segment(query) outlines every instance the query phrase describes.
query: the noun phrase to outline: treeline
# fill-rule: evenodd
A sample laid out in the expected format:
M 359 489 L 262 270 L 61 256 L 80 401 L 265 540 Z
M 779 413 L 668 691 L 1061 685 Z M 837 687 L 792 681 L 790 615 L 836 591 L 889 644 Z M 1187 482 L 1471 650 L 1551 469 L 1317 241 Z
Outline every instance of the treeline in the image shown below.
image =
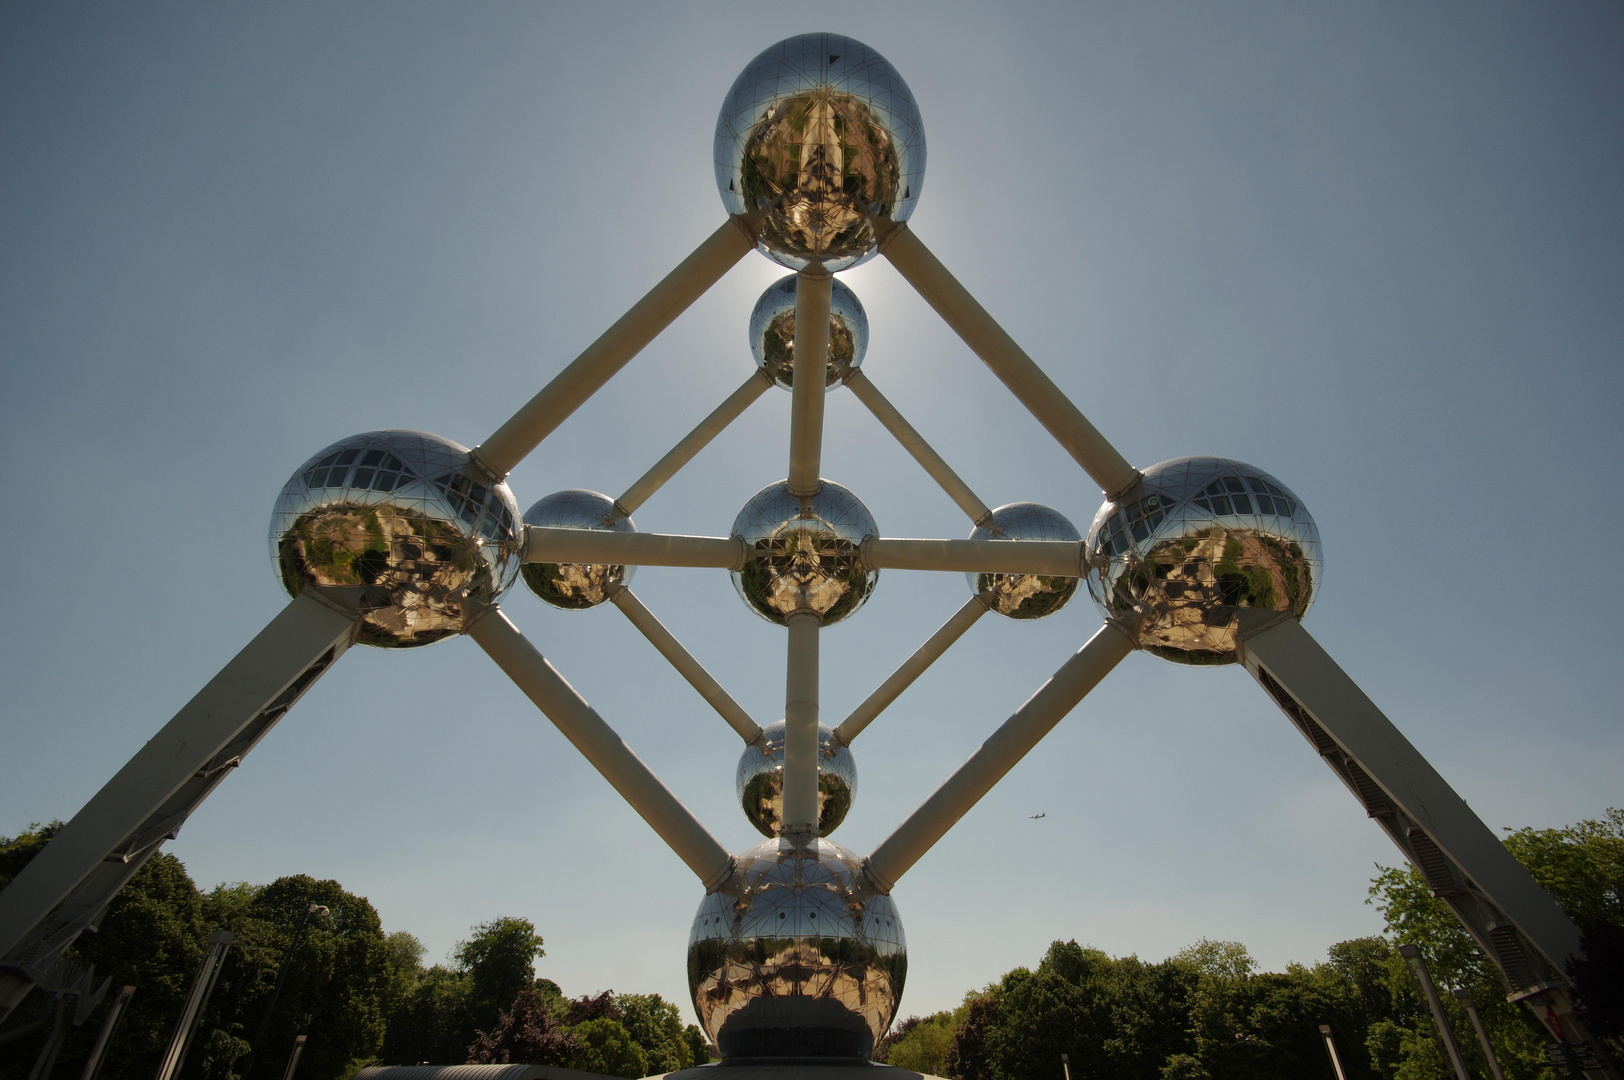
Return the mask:
M 535 964 L 544 954 L 543 939 L 527 919 L 503 917 L 475 927 L 444 965 L 424 966 L 424 946 L 404 930 L 386 933 L 373 905 L 334 882 L 293 875 L 265 885 L 231 884 L 200 891 L 177 858 L 160 852 L 114 897 L 98 933 L 81 935 L 69 958 L 95 964 L 97 980 L 111 975 L 113 990 L 82 1027 L 70 1028 L 53 1076 L 77 1076 L 88 1057 L 103 1014 L 121 984 L 137 986 L 97 1080 L 152 1080 L 214 930 L 229 930 L 234 937 L 180 1076 L 182 1080 L 280 1080 L 297 1033 L 307 1035 L 298 1080 L 342 1080 L 368 1064 L 536 1062 L 634 1078 L 708 1061 L 708 1047 L 697 1027 L 683 1024 L 678 1006 L 655 995 L 605 993 L 571 999 L 552 981 L 535 977 Z M 54 824 L 0 839 L 0 888 L 4 887 L 54 833 Z M 0 1044 L 0 1080 L 25 1080 L 50 1029 L 48 1022 L 30 1035 Z M 24 1008 L 47 1005 L 39 993 Z M 263 1025 L 255 1056 L 249 1053 Z
M 1508 1004 L 1498 972 L 1415 871 L 1380 867 L 1368 898 L 1384 915 L 1389 935 L 1338 942 L 1323 963 L 1260 974 L 1243 944 L 1203 941 L 1158 964 L 1106 954 L 1071 941 L 1054 943 L 1035 969 L 1017 968 L 982 990 L 971 992 L 954 1011 L 906 1019 L 882 1043 L 874 1056 L 892 1065 L 958 1080 L 1063 1080 L 1061 1055 L 1068 1055 L 1072 1080 L 1336 1080 L 1319 1026 L 1330 1025 L 1348 1080 L 1453 1080 L 1428 1007 L 1398 943 L 1419 945 L 1442 994 L 1451 1026 L 1474 1076 L 1492 1076 L 1462 1005 L 1448 989 L 1471 991 L 1507 1080 L 1550 1080 L 1571 1074 L 1565 1063 L 1551 1057 L 1551 1041 L 1524 1007 Z M 1506 845 L 1579 926 L 1592 962 L 1573 971 L 1587 1020 L 1622 1059 L 1624 1028 L 1624 811 L 1609 810 L 1605 819 L 1554 830 L 1521 829 L 1505 838 Z

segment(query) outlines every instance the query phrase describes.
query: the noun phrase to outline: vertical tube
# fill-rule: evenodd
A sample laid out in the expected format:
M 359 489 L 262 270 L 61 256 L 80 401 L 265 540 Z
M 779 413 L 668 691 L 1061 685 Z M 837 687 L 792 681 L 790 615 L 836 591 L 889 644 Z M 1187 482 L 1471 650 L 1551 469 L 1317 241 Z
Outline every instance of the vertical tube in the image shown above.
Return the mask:
M 978 597 L 972 597 L 833 731 L 836 743 L 848 745 L 989 609 Z
M 720 405 L 617 499 L 616 503 L 622 513 L 629 516 L 633 513 L 769 388 L 771 381 L 758 372 L 750 377 Z
M 792 391 L 793 390 L 788 488 L 793 495 L 814 495 L 819 488 L 822 433 L 829 341 L 832 275 L 820 269 L 807 268 L 800 271 L 797 278 Z
M 203 1009 L 219 975 L 220 967 L 233 938 L 230 931 L 215 931 L 208 937 L 210 947 L 182 1010 L 170 1042 L 156 1075 L 156 1080 L 173 1080 L 183 1062 Z
M 53 1069 L 64 1038 L 71 1009 L 67 993 L 63 993 L 58 996 L 53 1025 L 49 1034 L 41 1049 L 29 1074 L 27 1080 L 48 1080 L 50 1074 Z
M 1063 1068 L 1064 1080 L 1071 1080 L 1071 1072 L 1069 1066 L 1069 1055 L 1064 1053 L 1060 1055 Z
M 1440 999 L 1418 947 L 1412 944 L 1400 944 L 1399 949 L 1400 955 L 1409 961 L 1417 976 L 1435 1021 L 1439 1034 L 1458 1080 L 1472 1080 L 1466 1068 L 1458 1045 L 1449 1026 Z
M 111 1005 L 102 1025 L 97 1039 L 82 1071 L 80 1080 L 95 1080 L 106 1052 L 136 988 L 131 985 L 124 985 Z
M 292 1080 L 308 1037 L 304 1034 L 298 1034 L 295 1039 L 291 1055 L 285 1070 L 283 1080 Z
M 820 616 L 804 611 L 787 616 L 788 642 L 785 718 L 786 722 L 783 773 L 783 829 L 785 834 L 808 832 L 815 837 L 818 826 L 818 724 L 819 706 L 818 681 Z
M 1465 989 L 1457 989 L 1452 992 L 1463 1006 L 1473 1026 L 1486 1060 L 1495 1080 L 1505 1080 L 1504 1074 L 1498 1061 L 1477 1008 L 1469 990 Z
M 1325 1043 L 1337 1080 L 1348 1080 L 1340 1060 L 1331 1029 L 1328 1025 L 1320 1024 L 1319 1028 Z

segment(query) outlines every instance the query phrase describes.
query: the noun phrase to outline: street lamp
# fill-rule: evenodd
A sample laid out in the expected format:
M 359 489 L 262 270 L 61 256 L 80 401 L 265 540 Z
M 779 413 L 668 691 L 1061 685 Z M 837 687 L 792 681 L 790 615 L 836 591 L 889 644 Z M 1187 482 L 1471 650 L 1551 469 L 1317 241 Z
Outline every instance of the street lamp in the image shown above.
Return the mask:
M 327 906 L 309 903 L 287 956 L 282 963 L 276 984 L 251 1047 L 242 1075 L 244 1080 L 251 1076 L 258 1047 L 265 1036 L 281 991 L 297 953 L 304 941 L 311 916 L 326 918 L 331 914 Z

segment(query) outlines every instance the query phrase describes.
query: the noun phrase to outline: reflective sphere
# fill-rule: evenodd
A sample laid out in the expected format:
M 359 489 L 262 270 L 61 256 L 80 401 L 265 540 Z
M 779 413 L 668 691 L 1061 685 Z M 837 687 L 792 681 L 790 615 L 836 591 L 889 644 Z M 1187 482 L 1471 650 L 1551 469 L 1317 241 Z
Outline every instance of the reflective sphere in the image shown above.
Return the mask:
M 737 794 L 746 817 L 763 836 L 780 836 L 782 823 L 782 776 L 786 722 L 781 720 L 763 727 L 763 744 L 746 746 L 739 761 L 736 774 Z M 857 775 L 854 757 L 847 745 L 832 749 L 833 730 L 820 723 L 818 730 L 819 756 L 818 828 L 820 836 L 827 836 L 839 826 L 849 811 L 857 790 Z
M 636 567 L 606 564 L 525 563 L 522 568 L 523 579 L 532 592 L 550 605 L 567 610 L 584 610 L 597 606 L 609 598 L 615 588 L 630 583 Z M 636 532 L 632 520 L 617 514 L 612 497 L 587 489 L 568 489 L 548 495 L 536 503 L 524 514 L 523 523 L 531 526 L 625 532 Z
M 895 69 L 881 55 L 859 42 L 836 34 L 814 33 L 788 38 L 760 53 L 738 77 L 723 103 L 717 122 L 714 151 L 717 184 L 727 211 L 733 215 L 764 207 L 768 214 L 758 231 L 758 246 L 773 260 L 797 270 L 817 260 L 831 272 L 855 265 L 872 256 L 877 242 L 869 215 L 903 222 L 911 215 L 921 190 L 926 158 L 923 124 L 911 92 Z
M 522 541 L 517 505 L 507 485 L 472 463 L 468 449 L 443 438 L 415 431 L 391 430 L 360 434 L 331 445 L 306 462 L 285 485 L 277 500 L 270 527 L 271 553 L 283 586 L 294 597 L 309 585 L 361 587 L 364 612 L 357 639 L 365 644 L 396 648 L 424 645 L 462 631 L 464 597 L 493 603 L 518 574 Z
M 859 550 L 864 537 L 877 534 L 877 526 L 865 506 L 847 489 L 824 479 L 817 495 L 801 498 L 790 493 L 784 481 L 767 486 L 750 499 L 733 523 L 732 535 L 742 538 L 750 547 L 753 559 L 731 575 L 737 591 L 749 606 L 768 621 L 783 625 L 787 616 L 803 610 L 821 615 L 825 626 L 841 620 L 859 608 L 874 588 L 879 573 L 863 567 Z
M 763 293 L 752 311 L 749 328 L 751 350 L 758 366 L 784 388 L 792 388 L 795 320 L 796 275 L 789 275 L 776 282 Z M 866 313 L 852 290 L 836 278 L 832 283 L 829 349 L 825 382 L 826 390 L 839 386 L 862 362 L 867 346 L 868 326 Z
M 1223 664 L 1237 661 L 1237 607 L 1288 611 L 1301 620 L 1313 602 L 1323 568 L 1320 539 L 1314 522 L 1298 498 L 1269 474 L 1237 461 L 1215 457 L 1187 457 L 1164 462 L 1145 470 L 1142 481 L 1116 501 L 1107 501 L 1097 514 L 1087 537 L 1088 584 L 1092 596 L 1108 618 L 1142 612 L 1139 645 L 1149 652 L 1185 664 Z
M 992 610 L 1009 618 L 1027 620 L 1038 619 L 1059 611 L 1077 591 L 1080 579 L 1076 577 L 1056 577 L 1033 574 L 967 573 L 966 578 L 975 594 L 984 598 Z M 977 526 L 969 536 L 974 540 L 1059 540 L 1079 542 L 1082 538 L 1070 521 L 1052 508 L 1032 502 L 1016 502 L 993 509 L 991 526 Z
M 906 975 L 906 945 L 901 922 L 891 897 L 873 891 L 855 855 L 824 839 L 797 842 L 783 837 L 766 841 L 740 856 L 735 877 L 701 902 L 690 936 L 687 961 L 690 991 L 701 1025 L 725 1058 L 820 1056 L 866 1059 L 896 1014 Z

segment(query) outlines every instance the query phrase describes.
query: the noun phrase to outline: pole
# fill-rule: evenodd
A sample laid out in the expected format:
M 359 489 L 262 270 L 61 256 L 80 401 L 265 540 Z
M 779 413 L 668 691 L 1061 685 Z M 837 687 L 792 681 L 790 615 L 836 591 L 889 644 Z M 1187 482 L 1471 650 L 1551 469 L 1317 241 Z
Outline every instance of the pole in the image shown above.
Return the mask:
M 1468 989 L 1455 989 L 1453 993 L 1465 1010 L 1473 1026 L 1486 1060 L 1495 1080 L 1506 1080 L 1485 1028 L 1479 1011 Z
M 69 994 L 65 992 L 58 994 L 54 1021 L 50 1032 L 38 1055 L 28 1076 L 28 1080 L 47 1080 L 53 1068 L 65 1036 L 68 1018 L 70 1013 Z
M 1457 1043 L 1449 1026 L 1440 999 L 1418 947 L 1412 944 L 1400 944 L 1399 949 L 1400 955 L 1409 961 L 1417 976 L 1435 1021 L 1439 1034 L 1458 1080 L 1471 1080 Z
M 217 981 L 223 961 L 233 938 L 231 931 L 215 931 L 207 938 L 210 946 L 179 1017 L 170 1042 L 156 1075 L 156 1080 L 173 1080 L 183 1062 L 201 1015 L 202 1010 Z
M 1062 1053 L 1061 1060 L 1063 1068 L 1064 1080 L 1071 1080 L 1071 1073 L 1069 1067 L 1069 1054 Z
M 785 737 L 783 768 L 783 833 L 817 835 L 819 822 L 818 794 L 819 647 L 820 616 L 812 612 L 798 611 L 787 616 L 788 648 L 786 671 Z
M 772 385 L 772 380 L 758 371 L 751 376 L 720 405 L 617 499 L 616 506 L 621 514 L 628 516 L 634 513 L 659 489 Z
M 312 902 L 308 904 L 293 943 L 279 970 L 277 981 L 253 1042 L 243 1070 L 243 1080 L 247 1080 L 252 1073 L 258 1048 L 264 1039 L 278 999 L 298 951 L 303 945 L 310 917 L 318 914 L 324 917 L 329 913 L 329 908 Z
M 124 1015 L 130 1000 L 136 988 L 131 985 L 124 985 L 111 1005 L 102 1025 L 95 1044 L 80 1076 L 80 1080 L 94 1080 L 117 1028 Z
M 991 511 L 982 501 L 910 424 L 859 368 L 847 377 L 845 385 L 974 523 L 978 526 L 990 520 Z
M 864 541 L 860 552 L 863 562 L 870 569 L 918 570 L 977 573 L 1032 574 L 1065 577 L 1083 576 L 1083 543 L 1075 541 L 1049 540 L 973 540 L 893 538 L 872 537 Z
M 1322 1023 L 1319 1028 L 1325 1042 L 1328 1053 L 1330 1057 L 1337 1080 L 1347 1080 L 1346 1074 L 1339 1057 L 1330 1026 Z
M 283 1080 L 292 1080 L 307 1039 L 306 1034 L 298 1034 L 295 1039 L 292 1053 L 284 1073 Z
M 623 587 L 611 596 L 612 602 L 645 637 L 740 736 L 747 743 L 753 743 L 761 737 L 761 729 L 736 701 L 629 589 Z
M 790 493 L 799 496 L 815 495 L 820 487 L 820 468 L 826 373 L 828 360 L 832 275 L 819 268 L 808 267 L 797 273 L 789 471 L 787 485 Z
M 990 609 L 978 597 L 972 597 L 850 714 L 833 732 L 836 744 L 848 745 L 981 617 Z

